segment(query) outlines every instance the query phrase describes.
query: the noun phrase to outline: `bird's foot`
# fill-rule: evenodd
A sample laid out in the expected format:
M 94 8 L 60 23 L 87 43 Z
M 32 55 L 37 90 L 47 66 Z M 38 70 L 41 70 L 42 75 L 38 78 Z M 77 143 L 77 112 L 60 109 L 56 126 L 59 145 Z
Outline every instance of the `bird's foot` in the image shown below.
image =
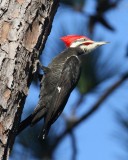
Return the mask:
M 37 70 L 38 65 L 40 62 L 38 59 L 36 60 L 35 61 L 33 65 L 33 73 L 32 71 L 33 75 Z

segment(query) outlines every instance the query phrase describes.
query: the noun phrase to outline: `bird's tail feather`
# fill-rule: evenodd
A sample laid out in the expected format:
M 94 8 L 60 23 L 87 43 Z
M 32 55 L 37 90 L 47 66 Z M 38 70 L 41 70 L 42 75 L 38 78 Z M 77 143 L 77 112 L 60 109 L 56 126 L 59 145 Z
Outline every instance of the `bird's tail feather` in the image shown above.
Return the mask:
M 41 120 L 41 118 L 43 118 L 46 113 L 46 109 L 45 108 L 36 113 L 32 114 L 29 116 L 19 124 L 19 129 L 18 127 L 17 135 L 21 132 L 27 127 L 30 125 L 31 126 L 35 125 L 37 122 Z
M 39 136 L 39 138 L 45 140 L 49 132 L 50 127 L 46 127 L 44 126 Z
M 32 114 L 29 116 L 19 124 L 19 127 L 17 133 L 18 134 L 24 130 L 24 129 L 30 125 L 33 118 L 33 115 Z
M 34 115 L 32 121 L 31 122 L 31 126 L 32 126 L 43 118 L 46 113 L 46 108 L 43 108 L 43 109 L 38 112 L 38 113 Z

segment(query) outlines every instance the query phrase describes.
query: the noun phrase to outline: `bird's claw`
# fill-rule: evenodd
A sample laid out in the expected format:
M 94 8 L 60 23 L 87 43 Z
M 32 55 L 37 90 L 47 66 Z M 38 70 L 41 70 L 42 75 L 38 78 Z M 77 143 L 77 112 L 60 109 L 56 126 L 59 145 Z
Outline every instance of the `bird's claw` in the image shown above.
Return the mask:
M 40 62 L 39 60 L 36 60 L 33 65 L 33 72 L 32 70 L 33 75 L 37 70 L 37 67 Z

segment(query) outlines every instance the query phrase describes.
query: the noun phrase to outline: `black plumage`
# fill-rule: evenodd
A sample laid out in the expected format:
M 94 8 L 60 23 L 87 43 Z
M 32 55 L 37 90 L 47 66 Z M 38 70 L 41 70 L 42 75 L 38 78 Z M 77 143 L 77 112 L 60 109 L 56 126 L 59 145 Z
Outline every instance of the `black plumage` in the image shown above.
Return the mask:
M 34 111 L 30 116 L 20 123 L 18 133 L 20 132 L 29 125 L 33 126 L 36 123 L 43 118 L 44 118 L 43 134 L 43 138 L 45 138 L 51 126 L 57 119 L 62 112 L 67 102 L 70 95 L 70 94 L 76 85 L 79 79 L 81 64 L 81 55 L 85 55 L 94 49 L 98 47 L 107 43 L 108 42 L 95 42 L 84 36 L 73 35 L 69 35 L 61 38 L 67 46 L 68 48 L 66 49 L 56 57 L 54 58 L 50 64 L 46 67 L 42 66 L 40 62 L 39 61 L 41 69 L 43 69 L 44 73 L 41 83 L 40 96 L 38 104 Z
M 47 70 L 45 66 L 45 74 L 42 79 L 41 84 L 40 98 L 39 102 L 32 115 L 31 126 L 44 117 L 44 125 L 43 130 L 44 136 L 45 138 L 45 134 L 47 134 L 50 127 L 62 112 L 66 104 L 71 92 L 74 88 L 76 85 L 79 78 L 80 70 L 80 61 L 78 57 L 78 56 L 82 54 L 83 52 L 80 48 L 74 49 L 76 48 L 68 48 L 60 54 L 49 64 Z M 60 89 L 61 87 L 60 92 L 59 91 L 59 87 Z M 59 63 L 56 62 L 60 61 L 59 62 Z M 42 68 L 43 70 L 43 65 Z

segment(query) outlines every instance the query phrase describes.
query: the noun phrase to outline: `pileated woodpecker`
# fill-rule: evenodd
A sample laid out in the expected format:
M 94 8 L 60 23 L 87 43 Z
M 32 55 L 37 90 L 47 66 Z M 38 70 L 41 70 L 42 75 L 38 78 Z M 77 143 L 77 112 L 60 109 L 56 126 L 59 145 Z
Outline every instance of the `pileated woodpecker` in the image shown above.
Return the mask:
M 79 79 L 81 68 L 81 61 L 80 57 L 87 54 L 91 51 L 102 45 L 106 44 L 108 42 L 97 42 L 93 41 L 85 36 L 73 35 L 69 35 L 61 38 L 62 41 L 66 44 L 67 48 L 65 50 L 52 60 L 52 62 L 46 67 L 42 66 L 40 67 L 44 70 L 44 74 L 41 83 L 40 99 L 38 104 L 34 111 L 27 119 L 22 122 L 21 122 L 19 130 L 23 130 L 24 126 L 25 123 L 32 126 L 33 125 L 37 122 L 44 117 L 43 136 L 43 140 L 46 137 L 52 124 L 54 123 L 62 112 L 72 91 L 76 85 Z

